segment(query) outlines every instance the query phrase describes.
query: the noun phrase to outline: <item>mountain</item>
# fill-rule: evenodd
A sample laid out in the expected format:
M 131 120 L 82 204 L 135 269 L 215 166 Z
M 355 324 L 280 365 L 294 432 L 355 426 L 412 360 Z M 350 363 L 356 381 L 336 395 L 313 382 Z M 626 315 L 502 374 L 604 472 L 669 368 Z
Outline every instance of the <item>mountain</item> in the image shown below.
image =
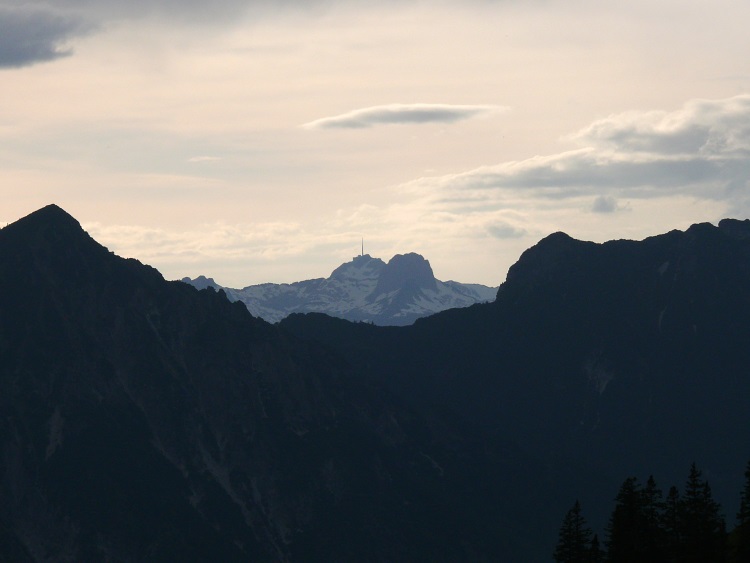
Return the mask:
M 494 536 L 503 521 L 499 503 L 465 501 L 478 475 L 509 473 L 519 458 L 491 460 L 456 426 L 414 410 L 379 384 L 361 379 L 355 368 L 319 345 L 308 343 L 251 315 L 241 303 L 230 303 L 222 293 L 164 280 L 157 271 L 132 259 L 121 259 L 91 239 L 74 219 L 57 206 L 48 206 L 0 230 L 0 561 L 318 561 L 493 560 L 532 541 Z
M 417 253 L 394 256 L 388 263 L 368 255 L 361 255 L 335 269 L 328 278 L 321 278 L 286 284 L 262 284 L 236 289 L 220 287 L 213 279 L 200 276 L 194 279 L 186 278 L 182 280 L 201 290 L 208 286 L 225 291 L 230 300 L 243 302 L 251 313 L 270 322 L 277 322 L 293 313 L 318 312 L 353 321 L 362 321 L 380 325 L 402 326 L 412 324 L 416 319 L 448 309 L 464 307 L 494 300 L 497 289 L 477 284 L 464 284 L 453 281 L 443 282 L 436 280 L 429 262 Z
M 50 205 L 0 231 L 0 561 L 550 561 L 563 515 L 578 498 L 589 523 L 602 535 L 613 497 L 626 476 L 654 476 L 663 489 L 682 482 L 692 461 L 703 470 L 729 519 L 736 510 L 750 443 L 750 221 L 723 220 L 718 226 L 702 224 L 639 241 L 584 242 L 556 232 L 525 252 L 511 269 L 494 302 L 440 312 L 400 328 L 354 323 L 319 313 L 293 314 L 274 326 L 251 315 L 243 304 L 230 302 L 223 292 L 167 281 L 153 268 L 117 257 L 90 238 L 70 215 Z M 397 276 L 381 277 L 383 291 L 401 283 Z
M 703 469 L 731 524 L 742 484 L 742 471 L 750 452 L 750 221 L 724 220 L 717 226 L 703 224 L 638 241 L 617 240 L 601 244 L 576 240 L 563 233 L 553 233 L 525 252 L 510 270 L 493 303 L 439 313 L 398 331 L 352 324 L 314 314 L 289 316 L 280 327 L 324 346 L 359 366 L 364 379 L 382 384 L 406 402 L 425 411 L 438 408 L 463 421 L 479 441 L 508 441 L 548 470 L 558 493 L 532 509 L 526 524 L 539 531 L 539 544 L 553 547 L 561 518 L 577 498 L 594 529 L 602 535 L 612 505 L 600 499 L 612 499 L 625 477 L 637 476 L 643 483 L 651 473 L 665 490 L 672 484 L 682 484 L 692 461 Z M 548 510 L 557 515 L 557 525 L 542 521 Z M 531 491 L 535 484 L 528 480 L 525 491 Z

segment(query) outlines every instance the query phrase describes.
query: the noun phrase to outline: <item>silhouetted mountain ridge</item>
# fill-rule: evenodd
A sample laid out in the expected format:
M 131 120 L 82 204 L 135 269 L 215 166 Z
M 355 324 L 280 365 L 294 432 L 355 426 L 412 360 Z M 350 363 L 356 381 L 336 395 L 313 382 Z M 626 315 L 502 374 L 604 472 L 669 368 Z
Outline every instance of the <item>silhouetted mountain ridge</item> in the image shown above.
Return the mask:
M 398 332 L 326 321 L 320 317 L 295 315 L 280 323 L 283 328 L 321 343 L 365 368 L 366 377 L 385 384 L 406 401 L 429 409 L 438 404 L 462 417 L 480 436 L 491 430 L 518 444 L 525 453 L 543 461 L 557 477 L 559 489 L 568 493 L 568 505 L 578 497 L 601 532 L 609 508 L 600 502 L 618 487 L 624 475 L 660 475 L 669 482 L 680 482 L 685 467 L 695 460 L 705 468 L 713 486 L 731 511 L 750 443 L 750 259 L 749 221 L 723 220 L 718 227 L 706 223 L 639 241 L 619 240 L 599 244 L 576 240 L 563 233 L 553 233 L 525 252 L 510 269 L 494 303 L 438 313 Z M 563 514 L 567 508 L 561 504 L 556 514 Z
M 35 560 L 314 561 L 460 559 L 476 553 L 489 560 L 501 552 L 501 543 L 493 538 L 484 511 L 460 504 L 468 483 L 464 458 L 479 459 L 470 447 L 448 448 L 444 423 L 418 414 L 377 384 L 360 381 L 341 359 L 251 316 L 243 306 L 210 289 L 202 292 L 180 282 L 166 282 L 155 269 L 115 256 L 88 236 L 63 210 L 51 205 L 0 231 L 0 443 L 4 464 L 0 477 L 0 556 Z
M 733 513 L 750 442 L 750 221 L 723 220 L 717 228 L 707 223 L 638 241 L 582 242 L 557 232 L 526 251 L 511 269 L 494 302 L 441 312 L 406 327 L 380 327 L 317 314 L 297 315 L 271 326 L 212 288 L 201 291 L 180 282 L 166 282 L 155 269 L 115 256 L 93 240 L 63 210 L 51 205 L 0 231 L 0 444 L 5 469 L 0 474 L 0 555 L 14 559 L 55 560 L 498 561 L 548 561 L 563 513 L 579 498 L 590 523 L 602 533 L 611 497 L 625 476 L 653 473 L 666 483 L 678 483 L 693 460 L 703 469 L 728 516 Z M 361 256 L 351 277 L 385 266 Z

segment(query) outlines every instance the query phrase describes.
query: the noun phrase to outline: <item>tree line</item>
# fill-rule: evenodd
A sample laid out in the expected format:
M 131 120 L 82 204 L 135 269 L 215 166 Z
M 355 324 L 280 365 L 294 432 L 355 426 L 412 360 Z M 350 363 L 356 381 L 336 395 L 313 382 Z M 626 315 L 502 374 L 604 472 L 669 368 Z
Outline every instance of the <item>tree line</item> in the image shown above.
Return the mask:
M 750 563 L 750 462 L 748 462 L 743 489 L 740 496 L 740 508 L 736 516 L 737 522 L 733 530 L 728 533 L 720 504 L 713 499 L 709 484 L 693 462 L 682 493 L 673 485 L 664 496 L 651 475 L 643 486 L 634 476 L 625 479 L 615 499 L 615 505 L 606 528 L 606 539 L 601 546 L 598 536 L 588 527 L 578 500 L 564 517 L 553 557 L 558 563 Z

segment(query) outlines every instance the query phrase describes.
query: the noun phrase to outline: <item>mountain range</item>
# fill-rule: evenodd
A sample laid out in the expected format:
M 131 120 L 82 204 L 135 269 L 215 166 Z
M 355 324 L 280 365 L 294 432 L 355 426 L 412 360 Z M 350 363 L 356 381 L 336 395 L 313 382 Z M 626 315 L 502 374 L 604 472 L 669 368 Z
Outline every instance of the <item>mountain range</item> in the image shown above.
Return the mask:
M 388 262 L 363 254 L 336 268 L 328 278 L 319 278 L 287 284 L 268 283 L 248 286 L 242 289 L 235 289 L 219 286 L 213 279 L 203 276 L 181 280 L 200 289 L 211 287 L 224 290 L 231 301 L 242 301 L 253 315 L 273 323 L 279 321 L 293 313 L 318 312 L 356 322 L 370 322 L 377 325 L 390 325 L 401 326 L 411 324 L 417 319 L 446 309 L 463 307 L 494 300 L 498 288 L 476 284 L 464 284 L 453 281 L 442 282 L 435 278 L 430 263 L 416 252 L 395 256 Z
M 525 252 L 510 269 L 494 303 L 462 310 L 450 310 L 416 322 L 408 331 L 390 332 L 313 315 L 293 315 L 280 324 L 286 331 L 319 342 L 362 368 L 366 378 L 384 384 L 409 404 L 445 409 L 485 440 L 507 439 L 548 470 L 555 492 L 567 491 L 568 507 L 579 498 L 596 530 L 604 531 L 609 508 L 596 499 L 612 498 L 620 482 L 629 475 L 644 480 L 652 473 L 665 486 L 682 483 L 685 470 L 693 461 L 702 467 L 731 519 L 742 480 L 740 473 L 750 452 L 750 221 L 724 220 L 717 227 L 707 223 L 638 241 L 617 240 L 601 244 L 576 240 L 563 233 L 553 233 Z
M 750 221 L 723 220 L 638 241 L 584 242 L 556 232 L 525 252 L 509 272 L 494 302 L 444 311 L 402 327 L 381 327 L 316 313 L 294 314 L 274 325 L 252 316 L 243 304 L 230 302 L 223 292 L 165 280 L 154 268 L 115 256 L 91 238 L 60 207 L 48 206 L 0 230 L 0 558 L 16 561 L 550 561 L 562 515 L 578 498 L 592 526 L 602 534 L 613 496 L 625 477 L 654 475 L 662 486 L 681 482 L 692 461 L 702 468 L 728 517 L 735 513 L 750 441 Z

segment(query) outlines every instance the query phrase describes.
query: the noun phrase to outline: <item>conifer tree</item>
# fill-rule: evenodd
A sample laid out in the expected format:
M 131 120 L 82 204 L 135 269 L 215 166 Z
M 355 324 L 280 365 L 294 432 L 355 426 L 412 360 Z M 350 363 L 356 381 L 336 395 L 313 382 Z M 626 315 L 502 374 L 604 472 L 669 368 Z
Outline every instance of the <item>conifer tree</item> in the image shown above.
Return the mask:
M 678 554 L 678 560 L 688 563 L 704 563 L 709 561 L 713 563 L 720 563 L 725 560 L 725 547 L 726 537 L 725 524 L 720 511 L 720 505 L 713 500 L 711 490 L 707 481 L 701 478 L 702 474 L 693 462 L 691 467 L 683 498 L 680 504 L 680 523 L 681 549 Z
M 662 526 L 662 516 L 665 510 L 662 492 L 657 485 L 654 477 L 650 475 L 642 492 L 642 500 L 643 552 L 643 562 L 663 563 L 665 559 L 665 532 Z
M 608 561 L 613 563 L 637 561 L 641 563 L 664 563 L 664 553 L 665 535 L 662 525 L 662 516 L 664 509 L 661 492 L 652 476 L 650 476 L 645 487 L 641 488 L 634 476 L 625 480 L 616 498 L 616 503 L 608 527 Z
M 681 499 L 677 487 L 672 486 L 669 491 L 665 500 L 663 510 L 660 521 L 660 527 L 663 533 L 663 546 L 665 553 L 665 561 L 671 561 L 676 560 L 676 555 L 682 542 L 681 533 L 681 520 L 680 516 L 681 506 Z
M 635 477 L 629 477 L 623 483 L 615 499 L 616 503 L 607 528 L 608 537 L 607 541 L 608 555 L 608 561 L 612 563 L 626 563 L 640 560 L 644 540 L 643 519 L 643 496 L 641 488 Z
M 558 563 L 589 563 L 589 558 L 591 551 L 590 547 L 592 532 L 582 515 L 580 503 L 576 500 L 574 505 L 565 516 L 559 532 L 559 536 L 558 543 L 554 552 L 554 560 Z

